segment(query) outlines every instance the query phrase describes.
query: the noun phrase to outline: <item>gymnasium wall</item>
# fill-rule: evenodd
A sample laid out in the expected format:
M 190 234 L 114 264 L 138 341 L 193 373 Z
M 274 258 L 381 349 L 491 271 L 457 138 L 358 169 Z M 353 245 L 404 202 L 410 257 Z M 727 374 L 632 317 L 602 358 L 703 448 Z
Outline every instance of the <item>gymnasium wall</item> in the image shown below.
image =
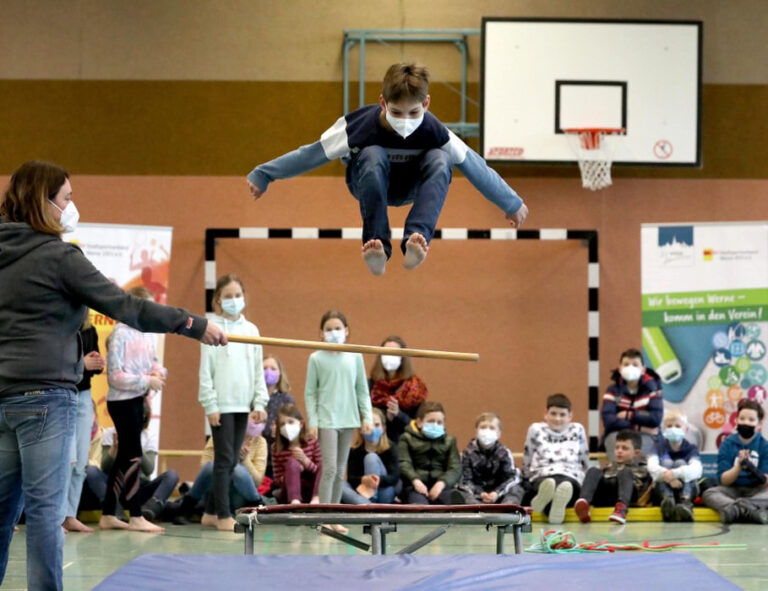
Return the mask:
M 74 173 L 73 185 L 83 221 L 174 226 L 169 302 L 200 312 L 204 309 L 203 242 L 205 227 L 336 227 L 361 225 L 356 202 L 348 195 L 338 162 L 300 178 L 275 184 L 259 203 L 249 199 L 242 177 L 254 164 L 317 138 L 341 113 L 341 44 L 343 28 L 479 28 L 482 15 L 699 19 L 704 20 L 703 169 L 617 169 L 614 187 L 596 194 L 582 190 L 574 167 L 504 167 L 499 170 L 530 206 L 529 228 L 597 229 L 600 243 L 601 388 L 622 349 L 640 344 L 639 226 L 644 222 L 746 220 L 768 218 L 768 114 L 768 68 L 762 47 L 768 16 L 761 0 L 600 1 L 370 2 L 214 2 L 201 0 L 152 2 L 9 0 L 0 5 L 0 174 L 6 175 L 27 158 L 44 158 L 63 164 Z M 416 368 L 448 410 L 449 427 L 464 444 L 471 435 L 474 415 L 491 407 L 501 412 L 509 445 L 521 450 L 526 425 L 542 416 L 544 396 L 562 390 L 575 400 L 575 419 L 587 423 L 586 364 L 586 249 L 574 242 L 435 242 L 425 267 L 406 275 L 396 257 L 384 278 L 374 279 L 364 270 L 355 241 L 221 241 L 218 272 L 238 271 L 246 278 L 251 305 L 248 316 L 268 335 L 319 339 L 317 323 L 325 308 L 338 307 L 349 314 L 354 342 L 377 343 L 390 332 L 400 332 L 411 346 L 481 352 L 478 365 L 416 360 Z M 172 337 L 165 346 L 169 377 L 161 438 L 162 448 L 198 448 L 201 444 L 202 411 L 196 401 L 198 344 Z M 430 64 L 436 82 L 432 88 L 434 112 L 445 121 L 458 119 L 459 99 L 441 82 L 459 80 L 458 54 L 452 48 L 402 44 L 368 49 L 367 80 L 377 80 L 389 62 L 412 57 Z M 479 228 L 503 227 L 503 216 L 459 176 L 453 182 L 439 226 Z M 295 392 L 302 397 L 307 351 L 277 351 L 286 361 Z M 470 95 L 477 97 L 479 50 L 476 38 L 470 48 Z M 174 462 L 186 479 L 193 474 L 194 460 Z M 392 210 L 392 226 L 402 226 L 404 211 Z M 366 85 L 367 100 L 378 97 L 377 83 Z

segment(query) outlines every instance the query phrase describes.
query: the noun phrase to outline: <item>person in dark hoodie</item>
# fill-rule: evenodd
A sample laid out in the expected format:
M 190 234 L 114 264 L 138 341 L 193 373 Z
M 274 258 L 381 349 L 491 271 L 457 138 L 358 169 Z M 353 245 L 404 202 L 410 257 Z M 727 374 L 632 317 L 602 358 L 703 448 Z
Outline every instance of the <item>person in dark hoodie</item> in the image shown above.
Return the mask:
M 419 408 L 416 419 L 407 426 L 398 443 L 398 455 L 403 484 L 402 501 L 412 504 L 464 504 L 464 498 L 460 491 L 453 488 L 461 478 L 462 466 L 455 438 L 445 432 L 445 413 L 443 407 L 439 402 L 425 401 Z
M 103 276 L 75 245 L 62 241 L 61 234 L 75 229 L 79 215 L 72 199 L 72 189 L 67 171 L 50 163 L 32 161 L 22 164 L 11 177 L 0 206 L 0 585 L 5 575 L 16 512 L 22 502 L 26 513 L 27 583 L 29 589 L 62 589 L 64 499 L 77 406 L 77 387 L 83 376 L 83 344 L 77 335 L 88 307 L 143 331 L 159 333 L 172 332 L 213 345 L 227 343 L 219 326 L 189 312 L 130 296 Z
M 604 393 L 601 414 L 604 430 L 603 443 L 610 462 L 615 460 L 614 449 L 618 432 L 625 429 L 639 431 L 642 439 L 642 453 L 646 455 L 652 454 L 659 435 L 664 410 L 661 384 L 659 376 L 651 369 L 644 366 L 642 354 L 639 350 L 632 348 L 621 353 L 619 366 L 612 374 L 612 383 Z

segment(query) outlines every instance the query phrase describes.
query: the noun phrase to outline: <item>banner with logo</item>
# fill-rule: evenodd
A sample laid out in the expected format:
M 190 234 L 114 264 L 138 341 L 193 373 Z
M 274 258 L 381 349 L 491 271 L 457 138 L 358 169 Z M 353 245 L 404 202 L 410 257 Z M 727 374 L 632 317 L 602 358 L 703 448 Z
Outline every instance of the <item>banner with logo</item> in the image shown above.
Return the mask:
M 679 408 L 686 413 L 692 431 L 698 432 L 705 475 L 713 475 L 716 471 L 717 450 L 721 441 L 735 430 L 736 408 L 739 400 L 746 397 L 765 405 L 767 396 L 768 360 L 766 353 L 768 338 L 768 223 L 731 222 L 664 225 L 643 224 L 641 230 L 642 276 L 642 345 L 646 364 L 655 369 L 661 377 L 666 408 Z
M 167 298 L 172 228 L 166 227 L 80 223 L 74 233 L 65 235 L 65 240 L 77 244 L 94 266 L 114 283 L 126 290 L 136 286 L 144 286 L 153 293 L 155 301 L 165 304 Z M 92 395 L 96 408 L 99 425 L 103 427 L 113 426 L 106 407 L 107 386 L 106 370 L 92 379 Z M 107 353 L 107 341 L 116 321 L 91 309 L 90 317 L 99 337 L 99 348 L 104 357 Z M 159 438 L 162 391 L 149 391 L 148 398 L 152 411 L 152 417 L 149 428 L 151 434 Z M 157 335 L 157 353 L 162 365 L 165 339 L 163 335 Z

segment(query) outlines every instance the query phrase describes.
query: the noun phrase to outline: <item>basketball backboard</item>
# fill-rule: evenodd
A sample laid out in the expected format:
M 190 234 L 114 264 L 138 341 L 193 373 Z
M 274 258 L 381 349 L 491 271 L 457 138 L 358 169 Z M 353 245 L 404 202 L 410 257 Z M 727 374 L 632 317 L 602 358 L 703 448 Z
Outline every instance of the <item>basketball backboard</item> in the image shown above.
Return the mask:
M 614 164 L 654 166 L 700 166 L 701 76 L 702 23 L 698 21 L 675 21 L 484 18 L 483 23 L 481 85 L 482 106 L 480 126 L 481 152 L 488 161 L 553 164 L 577 162 L 563 130 L 570 128 L 624 128 L 625 135 L 611 138 Z

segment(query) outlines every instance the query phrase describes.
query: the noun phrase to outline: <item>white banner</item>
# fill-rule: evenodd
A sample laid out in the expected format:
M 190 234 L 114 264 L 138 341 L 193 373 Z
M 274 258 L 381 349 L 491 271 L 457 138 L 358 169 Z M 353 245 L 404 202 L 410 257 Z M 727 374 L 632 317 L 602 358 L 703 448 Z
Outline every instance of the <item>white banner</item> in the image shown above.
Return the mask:
M 94 266 L 113 282 L 125 290 L 138 286 L 144 286 L 152 292 L 157 302 L 166 304 L 167 296 L 172 233 L 172 227 L 79 223 L 75 232 L 65 235 L 65 240 L 77 244 Z M 107 381 L 105 372 L 92 379 L 92 394 L 96 407 L 99 424 L 103 427 L 111 426 L 112 422 L 106 408 Z M 106 357 L 106 341 L 116 321 L 97 312 L 90 310 L 91 320 L 99 336 L 100 352 Z M 148 398 L 152 411 L 149 431 L 159 442 L 162 391 L 150 391 Z M 157 335 L 156 347 L 159 359 L 162 365 L 165 339 L 163 335 Z
M 692 426 L 700 432 L 705 472 L 711 473 L 720 441 L 735 430 L 736 409 L 739 399 L 749 398 L 765 405 L 768 376 L 766 349 L 768 338 L 768 223 L 733 222 L 662 225 L 643 224 L 641 231 L 642 259 L 642 338 L 645 361 L 661 375 L 666 406 L 683 409 Z

